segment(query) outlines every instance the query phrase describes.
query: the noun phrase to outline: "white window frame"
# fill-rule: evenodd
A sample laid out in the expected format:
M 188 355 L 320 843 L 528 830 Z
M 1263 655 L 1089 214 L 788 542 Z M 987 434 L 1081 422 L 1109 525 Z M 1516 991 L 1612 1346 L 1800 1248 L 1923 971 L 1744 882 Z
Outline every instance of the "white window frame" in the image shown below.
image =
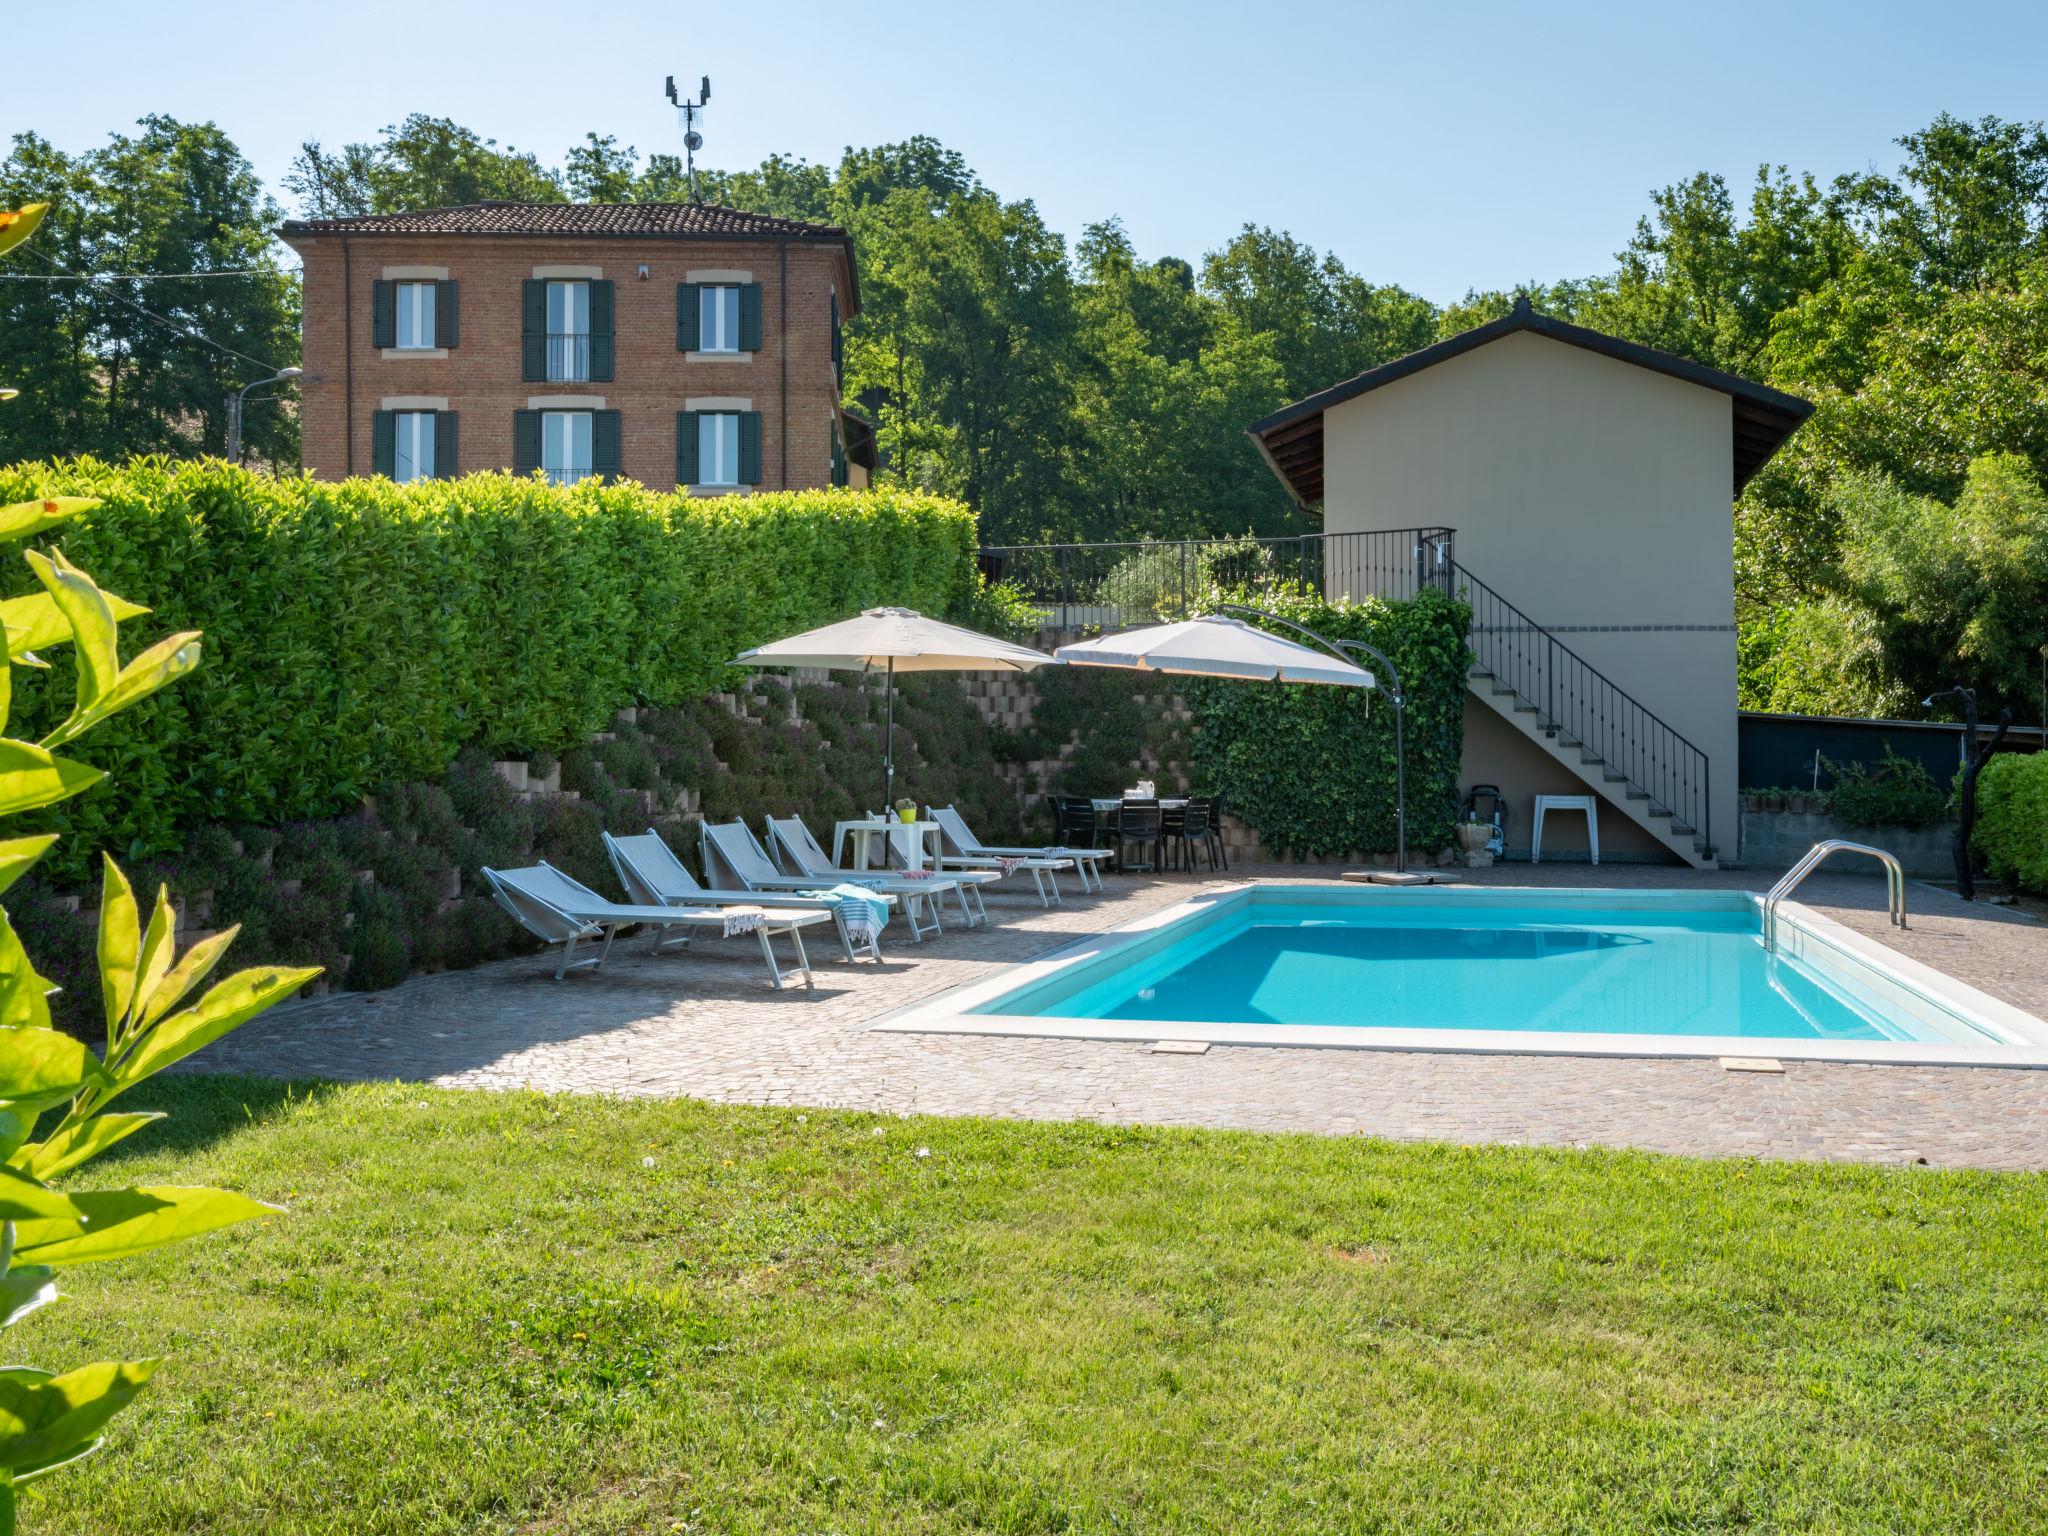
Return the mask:
M 437 413 L 431 410 L 404 410 L 393 413 L 393 441 L 392 478 L 396 483 L 403 484 L 434 478 L 438 438 Z
M 395 350 L 408 351 L 435 350 L 438 345 L 437 284 L 431 281 L 397 281 L 394 294 L 395 326 L 394 336 Z
M 727 489 L 739 486 L 740 456 L 739 427 L 741 413 L 721 411 L 698 413 L 698 484 L 706 488 Z
M 541 467 L 547 479 L 556 485 L 572 485 L 593 474 L 593 412 L 589 410 L 549 410 L 541 412 Z M 583 463 L 564 462 L 573 458 L 580 430 Z
M 548 279 L 546 287 L 545 323 L 546 377 L 549 382 L 588 382 L 590 378 L 590 281 L 586 279 Z
M 740 352 L 740 286 L 733 284 L 703 284 L 699 290 L 699 352 L 737 356 Z

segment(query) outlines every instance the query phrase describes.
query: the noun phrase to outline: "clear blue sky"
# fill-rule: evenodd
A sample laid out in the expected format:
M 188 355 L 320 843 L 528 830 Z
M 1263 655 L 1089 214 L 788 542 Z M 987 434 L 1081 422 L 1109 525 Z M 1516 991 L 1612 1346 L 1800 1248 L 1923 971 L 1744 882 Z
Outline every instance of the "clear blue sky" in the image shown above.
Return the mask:
M 774 151 L 829 161 L 844 147 L 930 133 L 956 149 L 1005 197 L 1033 197 L 1050 223 L 1071 237 L 1089 220 L 1119 213 L 1142 254 L 1198 257 L 1248 220 L 1286 228 L 1365 274 L 1446 302 L 1467 290 L 1605 271 L 1656 187 L 1705 168 L 1742 183 L 1767 159 L 1823 174 L 1898 163 L 1891 141 L 1941 112 L 2029 119 L 2048 115 L 2048 7 L 2021 4 L 1567 5 L 1118 4 L 944 5 L 607 0 L 602 4 L 364 3 L 343 7 L 73 0 L 14 8 L 0 130 L 33 129 L 76 151 L 152 110 L 221 124 L 275 187 L 301 140 L 363 140 L 413 110 L 447 116 L 551 161 L 590 128 L 648 150 L 678 147 L 662 76 L 714 77 L 705 163 L 738 169 Z

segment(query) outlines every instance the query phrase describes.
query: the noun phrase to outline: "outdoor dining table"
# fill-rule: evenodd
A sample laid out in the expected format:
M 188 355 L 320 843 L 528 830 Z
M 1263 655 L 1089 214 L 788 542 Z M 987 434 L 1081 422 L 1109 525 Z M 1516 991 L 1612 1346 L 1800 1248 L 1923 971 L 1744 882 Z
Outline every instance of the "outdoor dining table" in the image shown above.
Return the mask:
M 1091 797 L 1093 805 L 1098 815 L 1113 822 L 1119 814 L 1126 797 Z M 1190 802 L 1184 797 L 1159 798 L 1157 803 L 1162 810 L 1182 809 Z
M 846 845 L 850 838 L 853 844 L 854 869 L 864 871 L 876 866 L 873 861 L 873 845 L 879 840 L 904 855 L 904 869 L 921 870 L 929 863 L 935 868 L 940 850 L 940 824 L 929 820 L 907 823 L 893 817 L 871 818 L 836 821 L 832 853 L 834 865 L 844 867 Z M 889 862 L 886 850 L 878 867 L 887 867 Z

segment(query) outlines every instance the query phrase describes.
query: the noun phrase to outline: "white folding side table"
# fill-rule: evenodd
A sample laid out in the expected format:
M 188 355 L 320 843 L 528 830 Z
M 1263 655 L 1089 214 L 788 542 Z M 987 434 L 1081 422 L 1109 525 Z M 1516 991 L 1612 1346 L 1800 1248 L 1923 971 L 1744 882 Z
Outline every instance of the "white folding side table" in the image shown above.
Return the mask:
M 1538 794 L 1535 798 L 1532 835 L 1531 864 L 1540 863 L 1542 838 L 1546 811 L 1581 811 L 1586 819 L 1591 862 L 1597 866 L 1599 862 L 1598 821 L 1598 798 L 1592 795 L 1562 795 Z

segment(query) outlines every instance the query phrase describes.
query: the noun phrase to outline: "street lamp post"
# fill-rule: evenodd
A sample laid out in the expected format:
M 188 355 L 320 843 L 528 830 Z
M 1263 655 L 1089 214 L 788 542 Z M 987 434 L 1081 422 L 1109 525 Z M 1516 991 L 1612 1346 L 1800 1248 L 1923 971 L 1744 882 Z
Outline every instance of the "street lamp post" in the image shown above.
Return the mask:
M 1262 609 L 1234 603 L 1217 605 L 1222 610 L 1278 623 L 1335 654 L 1342 660 L 1349 659 L 1344 652 L 1357 652 L 1369 657 L 1384 669 L 1390 686 L 1386 691 L 1395 715 L 1397 784 L 1395 874 L 1406 874 L 1404 695 L 1397 668 L 1382 650 L 1365 642 L 1349 640 L 1332 640 L 1296 622 Z
M 303 368 L 291 366 L 279 370 L 269 377 L 254 381 L 227 397 L 228 418 L 226 451 L 225 456 L 230 463 L 239 462 L 241 446 L 243 409 L 246 396 L 253 390 L 268 384 L 296 379 L 303 376 Z

